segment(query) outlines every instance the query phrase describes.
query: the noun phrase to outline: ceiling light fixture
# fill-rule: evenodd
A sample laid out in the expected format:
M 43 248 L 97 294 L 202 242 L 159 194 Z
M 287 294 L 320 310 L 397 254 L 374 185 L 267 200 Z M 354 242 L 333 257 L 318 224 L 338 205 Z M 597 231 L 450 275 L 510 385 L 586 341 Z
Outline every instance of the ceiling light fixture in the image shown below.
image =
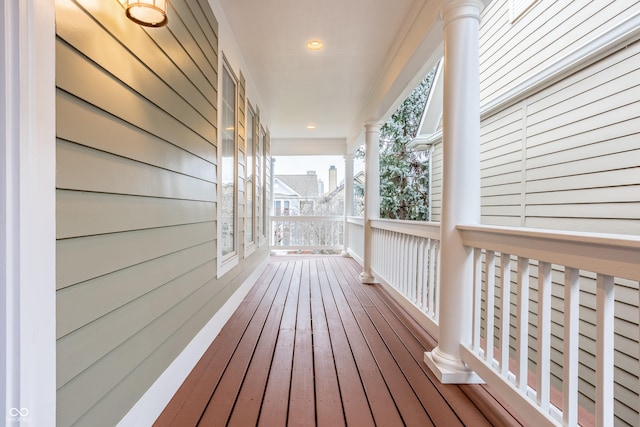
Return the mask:
M 322 49 L 323 45 L 323 44 L 321 41 L 317 40 L 312 40 L 306 43 L 307 48 L 314 51 Z
M 310 130 L 316 129 L 317 126 L 315 124 L 311 123 L 306 125 L 306 128 Z
M 167 0 L 125 0 L 124 5 L 127 17 L 134 22 L 141 25 L 151 27 L 160 27 L 166 25 L 168 21 L 166 13 L 167 9 Z

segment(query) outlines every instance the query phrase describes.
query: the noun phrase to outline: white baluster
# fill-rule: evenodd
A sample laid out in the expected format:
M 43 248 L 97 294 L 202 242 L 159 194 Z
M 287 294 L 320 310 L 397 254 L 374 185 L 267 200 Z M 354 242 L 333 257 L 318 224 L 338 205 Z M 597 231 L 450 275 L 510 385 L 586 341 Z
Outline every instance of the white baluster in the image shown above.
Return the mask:
M 473 307 L 473 321 L 472 348 L 475 354 L 480 354 L 480 346 L 481 340 L 480 338 L 481 326 L 482 284 L 482 250 L 479 248 L 474 248 L 474 273 L 473 280 L 474 284 Z
M 598 274 L 597 278 L 596 307 L 596 424 L 602 426 L 609 426 L 614 424 L 613 396 L 614 392 L 613 382 L 614 374 L 614 315 L 615 293 L 613 276 Z
M 434 275 L 434 290 L 432 296 L 432 302 L 434 309 L 434 313 L 433 318 L 438 324 L 440 316 L 440 301 L 441 283 L 440 258 L 441 254 L 440 249 L 441 245 L 439 240 L 436 241 L 435 250 Z
M 537 339 L 538 343 L 537 360 L 537 403 L 545 413 L 549 411 L 550 397 L 550 348 L 551 326 L 551 290 L 552 285 L 551 276 L 551 264 L 544 262 L 540 262 L 538 270 L 538 333 Z
M 428 285 L 427 306 L 428 310 L 427 312 L 429 317 L 435 318 L 435 309 L 434 298 L 436 286 L 436 259 L 437 241 L 433 240 L 429 240 L 429 252 L 428 259 L 429 257 Z
M 424 296 L 426 291 L 427 282 L 426 278 L 428 273 L 428 266 L 426 254 L 426 247 L 428 239 L 422 237 L 419 241 L 418 263 L 419 267 L 419 286 L 417 298 L 418 298 L 418 303 L 421 309 L 421 310 L 425 311 L 425 304 L 424 306 L 425 298 Z
M 510 328 L 510 293 L 511 285 L 510 254 L 501 253 L 501 275 L 502 281 L 501 308 L 501 321 L 500 360 L 500 372 L 503 377 L 506 378 L 509 371 L 509 350 Z
M 563 423 L 566 425 L 577 425 L 578 419 L 577 415 L 578 403 L 578 381 L 579 329 L 579 297 L 580 293 L 579 278 L 579 272 L 576 268 L 565 267 L 564 295 L 564 335 L 563 364 Z
M 516 359 L 518 364 L 517 371 L 517 387 L 524 393 L 526 393 L 528 384 L 528 356 L 529 302 L 529 259 L 520 257 L 518 260 L 518 317 L 517 332 Z
M 486 276 L 485 280 L 486 286 L 486 299 L 485 303 L 486 307 L 486 331 L 485 329 L 486 339 L 485 359 L 492 368 L 494 359 L 494 333 L 495 311 L 495 251 L 486 251 Z

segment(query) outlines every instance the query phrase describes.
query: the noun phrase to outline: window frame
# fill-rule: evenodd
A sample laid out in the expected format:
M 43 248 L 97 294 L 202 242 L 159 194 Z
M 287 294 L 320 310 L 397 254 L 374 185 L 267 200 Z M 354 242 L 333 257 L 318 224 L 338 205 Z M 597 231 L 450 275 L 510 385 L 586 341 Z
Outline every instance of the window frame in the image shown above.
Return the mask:
M 218 194 L 217 201 L 217 257 L 218 261 L 217 276 L 219 278 L 229 271 L 239 263 L 238 255 L 239 251 L 238 244 L 239 181 L 238 177 L 239 165 L 239 137 L 238 133 L 239 115 L 239 80 L 223 53 L 221 71 L 218 82 L 220 89 L 218 116 L 218 141 L 217 151 L 218 165 L 217 169 L 218 181 L 217 190 Z M 233 207 L 232 230 L 232 251 L 223 255 L 222 238 L 223 218 L 222 220 L 223 190 L 224 139 L 225 125 L 224 117 L 225 107 L 225 73 L 234 83 L 233 106 L 233 174 L 229 176 L 233 176 Z
M 257 138 L 258 120 L 258 115 L 250 102 L 247 102 L 247 112 L 246 116 L 247 124 L 246 128 L 248 132 L 246 140 L 246 148 L 245 152 L 246 160 L 245 179 L 246 183 L 245 206 L 245 258 L 254 252 L 258 241 L 258 215 L 257 204 L 258 200 L 256 179 L 258 167 L 257 162 L 258 158 L 257 154 L 258 144 Z M 249 239 L 249 229 L 252 233 Z M 251 147 L 251 156 L 248 148 Z
M 269 150 L 267 148 L 267 133 L 261 123 L 258 133 L 258 150 L 260 153 L 261 158 L 260 160 L 262 169 L 261 172 L 262 177 L 261 197 L 262 199 L 260 208 L 262 212 L 262 220 L 258 237 L 260 241 L 261 247 L 264 243 L 268 243 L 267 236 L 270 236 L 271 232 L 270 216 L 271 204 L 268 196 L 270 195 L 271 187 L 271 182 L 267 182 L 267 162 L 270 162 L 268 155 Z M 269 180 L 273 175 L 273 173 L 271 165 L 269 165 Z

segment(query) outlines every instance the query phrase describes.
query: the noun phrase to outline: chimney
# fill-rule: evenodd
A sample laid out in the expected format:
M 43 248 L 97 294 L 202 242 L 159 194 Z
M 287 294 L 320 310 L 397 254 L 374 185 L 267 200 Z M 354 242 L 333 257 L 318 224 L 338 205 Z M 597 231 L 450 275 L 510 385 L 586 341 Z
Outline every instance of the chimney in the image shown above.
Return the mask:
M 329 169 L 329 192 L 333 192 L 337 187 L 337 170 L 335 166 L 331 165 Z

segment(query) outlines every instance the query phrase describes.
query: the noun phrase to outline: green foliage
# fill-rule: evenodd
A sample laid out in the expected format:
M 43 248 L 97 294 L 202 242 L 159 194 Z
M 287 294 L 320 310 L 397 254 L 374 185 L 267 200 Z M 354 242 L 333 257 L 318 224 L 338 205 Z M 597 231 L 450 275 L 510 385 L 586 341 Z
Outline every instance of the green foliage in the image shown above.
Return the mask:
M 419 85 L 380 129 L 380 214 L 382 218 L 406 220 L 420 220 L 425 221 L 429 219 L 429 166 L 427 153 L 410 150 L 407 145 L 416 135 L 420 122 L 435 72 L 433 70 Z M 364 156 L 364 151 L 359 149 L 358 156 Z

